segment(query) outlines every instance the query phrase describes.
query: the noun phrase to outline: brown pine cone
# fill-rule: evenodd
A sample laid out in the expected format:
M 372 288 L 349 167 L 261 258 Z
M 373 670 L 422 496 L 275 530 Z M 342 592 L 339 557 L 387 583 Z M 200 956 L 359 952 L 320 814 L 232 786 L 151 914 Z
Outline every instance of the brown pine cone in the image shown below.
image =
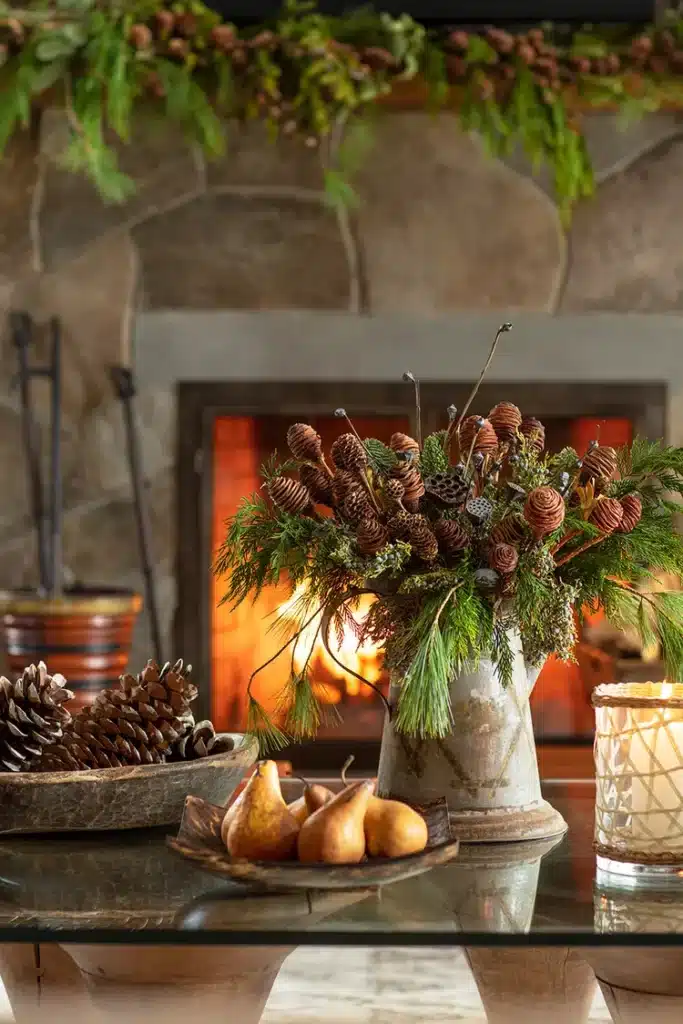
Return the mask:
M 163 9 L 156 12 L 154 17 L 158 30 L 164 34 L 169 34 L 174 30 L 176 18 L 175 15 L 171 10 Z
M 621 504 L 623 512 L 622 520 L 616 529 L 620 532 L 625 533 L 630 533 L 638 524 L 642 516 L 642 502 L 640 497 L 636 494 L 628 495 L 621 499 Z
M 387 545 L 389 541 L 389 534 L 386 528 L 375 518 L 367 518 L 361 522 L 357 532 L 357 541 L 358 547 L 362 554 L 370 557 L 375 555 Z
M 460 426 L 459 432 L 461 452 L 468 453 L 471 449 L 474 453 L 491 454 L 498 449 L 498 438 L 495 430 L 490 421 L 475 415 L 466 418 Z
M 14 683 L 0 675 L 0 771 L 37 771 L 44 752 L 52 744 L 59 741 L 71 722 L 71 715 L 63 705 L 73 698 L 73 693 L 67 689 L 66 680 L 59 674 L 49 676 L 45 663 L 41 662 L 37 665 L 28 666 Z
M 524 416 L 519 429 L 520 433 L 532 443 L 534 449 L 540 454 L 543 450 L 545 446 L 545 428 L 541 421 L 532 416 Z
M 168 42 L 168 53 L 178 58 L 185 58 L 189 52 L 189 44 L 186 39 L 178 37 L 173 37 Z
M 488 561 L 490 568 L 495 570 L 503 575 L 508 575 L 516 569 L 518 563 L 519 557 L 517 550 L 511 545 L 504 543 L 498 543 L 489 549 L 488 556 Z
M 236 40 L 235 32 L 232 27 L 226 24 L 222 24 L 213 28 L 210 34 L 210 39 L 216 47 L 224 52 L 230 52 L 234 47 Z
M 437 538 L 430 528 L 426 524 L 423 526 L 418 526 L 412 529 L 409 536 L 409 540 L 414 553 L 419 558 L 425 562 L 432 562 L 437 558 L 439 549 Z
M 211 755 L 216 755 L 234 750 L 234 741 L 230 735 L 217 735 L 211 721 L 204 720 L 195 724 L 194 727 L 172 744 L 167 760 L 173 762 L 194 760 Z
M 583 481 L 593 478 L 608 480 L 612 479 L 616 472 L 618 459 L 616 450 L 610 446 L 596 446 L 587 452 L 583 460 L 581 475 Z
M 134 49 L 139 50 L 146 50 L 151 47 L 153 40 L 153 35 L 151 30 L 146 24 L 138 23 L 131 27 L 128 38 Z
M 415 459 L 419 457 L 420 453 L 420 447 L 416 440 L 404 433 L 396 432 L 390 438 L 389 446 L 395 453 L 410 455 Z
M 522 415 L 517 406 L 509 402 L 504 401 L 499 403 L 489 412 L 488 417 L 500 442 L 511 441 L 516 435 L 522 423 Z
M 522 516 L 512 514 L 507 516 L 498 523 L 491 531 L 491 540 L 494 545 L 501 544 L 515 545 L 520 543 L 527 535 L 525 521 Z
M 565 516 L 565 504 L 561 494 L 555 488 L 544 486 L 531 491 L 524 506 L 524 517 L 536 536 L 540 538 L 556 530 L 563 523 Z
M 357 524 L 364 520 L 371 519 L 374 517 L 374 510 L 365 492 L 361 488 L 352 491 L 346 496 L 342 504 L 342 512 L 344 517 L 352 524 Z
M 392 478 L 400 480 L 404 488 L 404 502 L 416 502 L 425 494 L 425 486 L 420 473 L 418 469 L 409 462 L 402 462 L 393 468 L 392 473 Z
M 399 479 L 393 478 L 385 481 L 383 488 L 383 494 L 387 502 L 391 504 L 397 504 L 401 502 L 405 494 L 405 488 Z
M 413 517 L 409 512 L 403 509 L 399 509 L 387 520 L 387 528 L 392 539 L 397 540 L 405 539 L 409 534 Z
M 346 433 L 339 436 L 332 445 L 331 452 L 332 458 L 337 469 L 343 469 L 349 471 L 359 471 L 367 465 L 367 455 L 362 444 L 354 434 Z
M 305 464 L 299 469 L 300 482 L 307 488 L 313 499 L 317 503 L 331 507 L 335 506 L 332 481 L 325 471 L 316 466 Z
M 460 523 L 454 520 L 440 519 L 433 524 L 433 532 L 437 539 L 439 547 L 446 556 L 451 556 L 467 548 L 469 544 L 469 537 L 466 531 Z
M 332 489 L 335 506 L 341 506 L 345 498 L 352 492 L 361 489 L 361 485 L 356 477 L 351 473 L 345 470 L 338 470 L 334 475 L 332 479 Z
M 268 492 L 274 504 L 279 508 L 288 513 L 293 515 L 302 513 L 312 506 L 311 494 L 303 484 L 289 477 L 280 476 L 272 479 L 268 485 Z
M 315 462 L 320 460 L 322 453 L 322 442 L 320 436 L 312 426 L 302 423 L 296 423 L 289 427 L 287 434 L 287 445 L 295 458 Z
M 608 534 L 613 532 L 618 529 L 623 519 L 624 510 L 619 500 L 607 497 L 600 497 L 596 503 L 589 517 L 589 522 L 593 523 L 603 533 Z

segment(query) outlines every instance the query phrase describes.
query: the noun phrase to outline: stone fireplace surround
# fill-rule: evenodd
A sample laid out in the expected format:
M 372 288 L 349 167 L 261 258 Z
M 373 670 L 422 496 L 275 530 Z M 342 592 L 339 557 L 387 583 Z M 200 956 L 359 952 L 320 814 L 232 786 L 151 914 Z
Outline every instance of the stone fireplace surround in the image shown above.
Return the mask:
M 0 312 L 29 307 L 39 319 L 57 312 L 65 323 L 65 555 L 68 571 L 81 582 L 141 586 L 121 416 L 107 380 L 108 364 L 133 361 L 139 387 L 138 410 L 153 524 L 153 542 L 167 651 L 182 578 L 176 579 L 178 507 L 185 498 L 177 488 L 177 395 L 180 382 L 272 382 L 281 384 L 280 412 L 288 410 L 287 384 L 331 381 L 395 383 L 407 367 L 427 381 L 462 383 L 475 379 L 500 320 L 514 321 L 491 370 L 492 383 L 545 384 L 667 385 L 666 436 L 683 443 L 683 254 L 679 232 L 683 135 L 676 115 L 656 115 L 621 133 L 610 116 L 593 116 L 587 128 L 600 184 L 596 198 L 580 207 L 568 232 L 563 231 L 544 179 L 533 179 L 521 159 L 492 163 L 449 117 L 408 113 L 389 115 L 377 125 L 375 145 L 356 182 L 360 206 L 349 213 L 333 213 L 324 205 L 319 155 L 289 144 L 269 145 L 257 127 L 236 131 L 229 155 L 209 167 L 177 139 L 144 126 L 123 159 L 141 183 L 137 194 L 124 208 L 104 206 L 85 183 L 49 163 L 61 117 L 49 113 L 34 136 L 15 145 L 0 165 Z M 16 391 L 11 387 L 15 356 L 5 336 L 0 351 L 0 586 L 27 585 L 35 580 Z M 133 655 L 136 666 L 151 653 L 145 619 L 141 620 Z M 35 387 L 41 419 L 48 415 L 41 385 Z

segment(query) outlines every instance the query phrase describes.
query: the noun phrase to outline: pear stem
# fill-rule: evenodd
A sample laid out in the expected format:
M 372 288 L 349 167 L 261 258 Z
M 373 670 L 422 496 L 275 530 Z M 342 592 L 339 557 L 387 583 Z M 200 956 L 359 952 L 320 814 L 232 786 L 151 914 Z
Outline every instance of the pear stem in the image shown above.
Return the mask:
M 341 770 L 340 775 L 342 783 L 345 787 L 349 785 L 346 774 L 348 770 L 352 764 L 355 760 L 355 755 L 351 754 L 346 760 Z

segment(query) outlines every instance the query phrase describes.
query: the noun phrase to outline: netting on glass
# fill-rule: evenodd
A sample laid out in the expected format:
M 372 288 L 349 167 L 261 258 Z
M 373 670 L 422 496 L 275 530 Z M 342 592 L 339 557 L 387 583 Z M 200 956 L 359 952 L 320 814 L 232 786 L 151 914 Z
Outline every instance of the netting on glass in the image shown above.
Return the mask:
M 628 862 L 662 864 L 683 862 L 683 685 L 663 683 L 624 684 L 597 687 L 593 698 L 596 714 L 595 756 L 596 774 L 596 802 L 595 847 L 599 854 Z

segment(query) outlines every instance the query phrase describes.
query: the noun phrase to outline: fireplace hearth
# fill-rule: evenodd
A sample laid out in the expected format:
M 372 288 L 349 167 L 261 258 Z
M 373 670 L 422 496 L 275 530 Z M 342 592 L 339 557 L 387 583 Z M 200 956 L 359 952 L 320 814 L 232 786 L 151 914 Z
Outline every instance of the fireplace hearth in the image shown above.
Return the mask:
M 341 428 L 332 411 L 343 405 L 361 433 L 387 440 L 395 430 L 414 431 L 412 390 L 401 383 L 361 382 L 180 382 L 178 389 L 178 539 L 177 578 L 183 582 L 178 594 L 176 649 L 186 652 L 203 684 L 201 716 L 212 717 L 219 728 L 242 729 L 246 712 L 246 688 L 250 675 L 277 650 L 278 637 L 271 627 L 276 614 L 287 614 L 287 589 L 271 588 L 255 602 L 233 611 L 220 603 L 224 587 L 211 573 L 212 558 L 224 535 L 224 521 L 235 512 L 241 496 L 261 487 L 259 468 L 273 449 L 284 451 L 286 430 L 293 421 L 312 422 L 328 447 Z M 636 432 L 655 437 L 664 435 L 666 387 L 652 384 L 527 382 L 483 385 L 476 406 L 486 410 L 505 397 L 545 423 L 550 452 L 571 444 L 581 453 L 595 436 L 604 444 L 626 444 Z M 546 741 L 590 741 L 592 733 L 591 688 L 596 682 L 644 671 L 639 652 L 633 651 L 630 663 L 597 646 L 601 634 L 599 614 L 589 620 L 590 641 L 581 639 L 575 666 L 550 661 L 536 687 L 533 710 L 537 738 Z M 360 765 L 375 761 L 384 713 L 376 694 L 340 669 L 320 645 L 316 645 L 312 663 L 322 702 L 329 706 L 331 724 L 323 726 L 315 744 L 307 744 L 288 753 L 297 766 L 328 768 L 339 765 L 348 753 L 354 753 Z M 423 422 L 425 433 L 442 427 L 448 404 L 463 405 L 471 384 L 422 381 Z M 339 638 L 338 659 L 384 689 L 388 684 L 377 650 L 359 649 L 352 632 Z M 253 693 L 272 710 L 292 668 L 287 653 L 257 676 Z M 646 666 L 650 675 L 657 675 L 657 664 Z

